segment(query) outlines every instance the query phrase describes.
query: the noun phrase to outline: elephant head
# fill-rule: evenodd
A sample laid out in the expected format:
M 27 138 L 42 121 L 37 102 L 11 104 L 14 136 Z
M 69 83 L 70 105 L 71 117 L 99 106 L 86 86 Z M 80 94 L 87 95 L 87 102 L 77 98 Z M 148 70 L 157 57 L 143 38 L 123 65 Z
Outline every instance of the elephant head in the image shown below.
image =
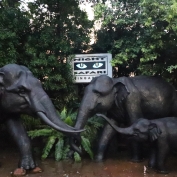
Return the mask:
M 5 119 L 7 114 L 11 113 L 16 114 L 25 113 L 31 115 L 36 115 L 39 117 L 46 123 L 50 126 L 57 130 L 64 132 L 71 133 L 80 132 L 83 130 L 77 130 L 74 128 L 69 126 L 60 120 L 60 117 L 58 116 L 53 104 L 48 96 L 45 91 L 44 91 L 40 82 L 37 78 L 35 78 L 30 70 L 24 66 L 19 65 L 15 64 L 8 64 L 1 68 L 0 69 L 0 108 L 1 118 Z
M 99 116 L 105 119 L 112 127 L 113 128 L 119 133 L 124 134 L 130 136 L 131 136 L 131 138 L 137 141 L 145 141 L 149 139 L 152 141 L 156 140 L 162 132 L 161 131 L 159 127 L 154 123 L 153 123 L 149 120 L 142 118 L 137 120 L 130 126 L 126 128 L 121 128 L 114 124 L 109 118 L 102 114 L 97 114 L 97 116 Z
M 81 102 L 78 112 L 76 121 L 75 126 L 75 128 L 79 129 L 84 127 L 89 117 L 93 116 L 97 113 L 101 113 L 106 112 L 115 104 L 116 105 L 122 110 L 121 105 L 122 103 L 128 95 L 129 93 L 129 87 L 131 87 L 131 83 L 127 81 L 126 77 L 122 77 L 117 79 L 113 79 L 105 75 L 101 75 L 101 76 L 94 78 L 91 82 L 85 89 L 84 95 Z M 73 149 L 78 152 L 81 153 L 80 149 L 78 147 L 80 144 L 80 136 L 79 134 L 73 138 L 70 139 L 70 144 Z M 75 142 L 77 141 L 78 145 L 77 147 Z

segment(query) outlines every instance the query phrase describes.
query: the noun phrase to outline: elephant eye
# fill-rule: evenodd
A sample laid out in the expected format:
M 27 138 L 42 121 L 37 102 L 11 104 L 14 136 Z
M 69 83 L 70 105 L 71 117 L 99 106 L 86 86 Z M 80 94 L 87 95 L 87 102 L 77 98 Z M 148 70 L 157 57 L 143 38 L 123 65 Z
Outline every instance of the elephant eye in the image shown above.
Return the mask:
M 19 93 L 25 93 L 25 89 L 24 88 L 20 88 L 22 89 L 19 89 Z
M 93 90 L 94 93 L 98 96 L 100 96 L 102 94 L 96 90 Z
M 25 87 L 21 86 L 22 87 L 19 87 L 17 92 L 20 94 L 24 94 L 28 91 Z

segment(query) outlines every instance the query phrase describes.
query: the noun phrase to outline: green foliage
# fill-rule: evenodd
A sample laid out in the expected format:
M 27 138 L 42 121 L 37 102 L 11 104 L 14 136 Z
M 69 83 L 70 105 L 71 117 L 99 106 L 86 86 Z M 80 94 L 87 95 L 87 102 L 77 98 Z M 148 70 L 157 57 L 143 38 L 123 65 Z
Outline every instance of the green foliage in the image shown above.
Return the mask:
M 64 140 L 62 139 L 58 139 L 60 140 L 56 143 L 55 148 L 55 157 L 56 161 L 58 161 L 62 159 L 62 153 L 61 153 L 64 147 Z
M 0 67 L 1 67 L 9 63 L 15 63 L 27 66 L 42 83 L 44 88 L 58 109 L 61 109 L 65 106 L 71 106 L 77 100 L 72 78 L 71 67 L 67 61 L 69 56 L 69 55 L 83 52 L 83 50 L 87 50 L 89 41 L 89 34 L 93 23 L 89 21 L 85 12 L 81 11 L 76 0 L 60 0 L 62 1 L 55 0 L 49 1 L 43 0 L 39 0 L 28 3 L 28 10 L 20 7 L 24 3 L 20 1 L 4 0 L 0 2 L 0 43 Z
M 45 125 L 40 130 L 40 128 L 33 130 L 28 131 L 28 134 L 32 139 L 38 137 L 42 137 L 45 144 L 45 145 L 42 152 L 42 159 L 46 159 L 50 154 L 53 148 L 55 153 L 54 155 L 56 160 L 58 161 L 62 159 L 64 153 L 63 152 L 63 147 L 64 135 L 61 133 Z
M 28 134 L 32 139 L 38 137 L 42 136 L 47 137 L 49 135 L 54 135 L 55 134 L 53 130 L 54 129 L 47 128 L 49 127 L 44 127 L 44 128 L 33 130 L 35 131 L 29 131 Z M 59 137 L 58 133 L 57 136 L 58 137 Z
M 28 132 L 28 130 L 30 130 L 38 128 L 41 124 L 41 122 L 39 118 L 35 118 L 28 115 L 23 115 L 25 114 L 21 115 L 21 117 L 23 124 Z
M 75 162 L 80 162 L 81 160 L 81 159 L 80 155 L 76 152 L 74 152 L 74 156 Z
M 89 155 L 91 158 L 92 160 L 93 158 L 93 153 L 91 149 L 91 145 L 89 139 L 88 139 L 83 136 L 81 136 L 81 141 L 82 139 L 81 143 L 84 149 Z
M 42 137 L 45 144 L 45 147 L 43 148 L 42 155 L 42 159 L 46 159 L 54 150 L 54 156 L 56 161 L 61 161 L 59 160 L 67 159 L 67 154 L 68 154 L 70 150 L 69 141 L 68 137 L 62 133 L 59 132 L 46 125 L 44 125 L 38 124 L 38 128 L 37 129 L 28 131 L 28 134 L 32 139 L 38 137 Z M 89 120 L 87 125 L 86 126 L 86 131 L 81 133 L 81 142 L 83 150 L 89 155 L 92 160 L 93 158 L 93 154 L 91 145 L 94 140 L 96 137 L 98 129 L 103 126 L 102 120 L 97 117 L 94 117 Z M 67 111 L 65 107 L 61 112 L 60 116 L 61 120 L 70 125 L 73 126 L 76 119 L 76 116 L 77 112 L 72 112 L 72 110 Z M 81 161 L 81 158 L 79 154 L 75 152 L 74 154 L 74 158 L 76 162 L 77 162 Z
M 29 44 L 31 43 L 30 48 L 35 55 L 31 61 L 30 66 L 32 70 L 40 79 L 44 84 L 45 90 L 50 90 L 49 94 L 54 100 L 59 109 L 70 104 L 70 102 L 75 100 L 75 96 L 73 91 L 74 87 L 72 83 L 72 76 L 71 69 L 70 65 L 66 62 L 68 56 L 75 53 L 80 53 L 84 50 L 86 50 L 89 40 L 88 33 L 90 32 L 90 28 L 92 24 L 87 18 L 86 14 L 79 9 L 77 1 L 66 0 L 56 1 L 58 0 L 50 1 L 42 0 L 38 0 L 29 4 L 30 11 L 34 16 L 33 21 L 34 37 L 32 37 Z M 44 6 L 45 10 L 41 10 L 40 6 Z M 35 44 L 35 49 L 34 47 L 32 44 Z
M 97 40 L 93 47 L 93 52 L 99 51 L 100 52 L 111 52 L 113 55 L 112 65 L 121 67 L 125 65 L 124 70 L 135 72 L 136 74 L 159 75 L 168 78 L 173 78 L 177 72 L 176 66 L 177 62 L 176 58 L 177 52 L 176 48 L 177 32 L 177 1 L 173 0 L 159 0 L 155 1 L 151 0 L 123 0 L 115 1 L 111 0 L 104 3 L 101 2 L 96 4 L 94 9 L 95 11 L 95 21 L 97 20 L 101 21 L 101 29 L 96 31 L 95 34 L 97 36 Z M 122 72 L 118 74 L 121 76 Z
M 27 40 L 29 34 L 30 36 L 31 30 L 30 19 L 27 18 L 28 13 L 26 12 L 22 12 L 17 5 L 17 8 L 13 6 L 18 4 L 17 3 L 13 4 L 6 0 L 5 0 L 1 2 L 0 15 L 0 22 L 1 20 L 0 27 L 0 58 L 1 58 L 0 62 L 0 66 L 2 66 L 9 63 L 17 63 L 21 64 L 21 60 L 22 62 L 25 57 L 28 61 L 28 55 L 25 50 L 26 50 L 25 45 L 25 44 Z
M 56 136 L 49 136 L 48 140 L 43 150 L 42 159 L 43 159 L 47 158 L 56 140 Z

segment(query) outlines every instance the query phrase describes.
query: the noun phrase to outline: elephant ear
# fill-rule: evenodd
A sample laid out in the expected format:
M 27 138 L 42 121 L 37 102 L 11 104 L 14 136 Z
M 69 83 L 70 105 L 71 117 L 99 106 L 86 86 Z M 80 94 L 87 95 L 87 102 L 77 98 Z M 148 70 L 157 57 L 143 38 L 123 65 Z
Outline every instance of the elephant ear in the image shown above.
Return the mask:
M 122 101 L 126 99 L 126 97 L 130 94 L 130 90 L 128 86 L 131 84 L 129 83 L 128 82 L 128 78 L 124 77 L 120 77 L 120 78 L 114 80 L 115 96 L 116 105 L 118 106 L 121 102 L 122 104 Z
M 149 135 L 150 141 L 154 141 L 159 137 L 162 132 L 160 128 L 154 123 L 151 123 L 148 128 L 149 130 Z
M 0 71 L 0 96 L 3 92 L 4 88 L 4 78 L 3 80 L 4 76 L 4 73 Z

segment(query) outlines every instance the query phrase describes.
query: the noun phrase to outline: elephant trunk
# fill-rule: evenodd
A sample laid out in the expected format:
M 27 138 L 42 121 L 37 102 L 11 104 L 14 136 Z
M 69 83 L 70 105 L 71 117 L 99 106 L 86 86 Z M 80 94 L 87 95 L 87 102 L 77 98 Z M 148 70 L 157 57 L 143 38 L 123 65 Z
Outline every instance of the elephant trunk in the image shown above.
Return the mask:
M 83 99 L 79 108 L 76 120 L 75 127 L 77 129 L 84 128 L 85 124 L 86 125 L 88 118 L 94 115 L 95 113 L 94 109 L 95 107 L 94 103 L 95 101 L 92 97 L 88 95 L 84 95 Z
M 133 135 L 133 130 L 131 126 L 126 128 L 121 128 L 115 125 L 109 118 L 102 114 L 96 114 L 96 115 L 101 117 L 105 119 L 110 125 L 113 129 L 114 129 L 119 133 L 127 135 Z
M 83 129 L 85 126 L 89 117 L 91 117 L 91 115 L 92 115 L 87 106 L 82 106 L 82 103 L 81 105 L 78 112 L 76 121 L 75 126 L 76 129 Z M 73 138 L 72 136 L 70 139 L 70 145 L 72 149 L 80 154 L 82 154 L 82 152 L 80 148 L 79 147 L 81 144 L 81 138 L 80 133 L 75 133 Z
M 33 96 L 33 99 L 31 101 L 32 106 L 35 111 L 40 118 L 47 124 L 53 128 L 59 131 L 67 133 L 76 133 L 84 131 L 85 130 L 77 130 L 74 128 L 70 126 L 63 122 L 57 113 L 55 108 L 53 104 L 47 94 L 43 91 L 38 94 L 38 96 Z
M 79 110 L 76 121 L 75 126 L 76 129 L 84 128 L 84 127 L 86 124 L 89 117 L 90 117 L 88 113 L 82 110 Z

